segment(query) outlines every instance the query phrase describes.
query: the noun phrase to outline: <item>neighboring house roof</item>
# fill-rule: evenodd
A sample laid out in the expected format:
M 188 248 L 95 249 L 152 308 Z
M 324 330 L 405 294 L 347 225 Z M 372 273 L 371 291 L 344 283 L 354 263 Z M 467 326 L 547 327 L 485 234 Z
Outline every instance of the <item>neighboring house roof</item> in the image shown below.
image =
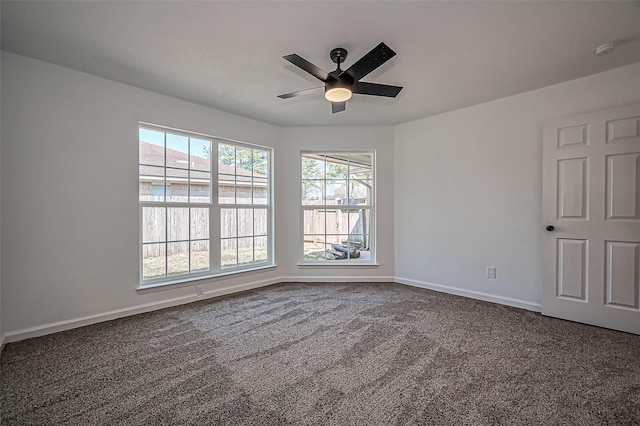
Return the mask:
M 152 172 L 150 166 L 156 165 L 162 167 L 164 166 L 165 149 L 161 146 L 142 141 L 140 141 L 140 162 L 141 166 L 140 175 L 158 176 Z M 189 157 L 187 153 L 170 149 L 166 149 L 166 163 L 167 167 L 177 168 L 185 170 L 189 168 Z M 238 168 L 237 169 L 232 165 L 218 163 L 218 173 L 232 175 L 259 178 L 267 178 L 267 176 L 259 173 L 253 173 L 249 170 Z M 210 163 L 209 159 L 192 154 L 191 157 L 191 169 L 195 170 L 208 172 L 210 169 Z M 251 179 L 241 179 L 237 180 L 250 181 Z

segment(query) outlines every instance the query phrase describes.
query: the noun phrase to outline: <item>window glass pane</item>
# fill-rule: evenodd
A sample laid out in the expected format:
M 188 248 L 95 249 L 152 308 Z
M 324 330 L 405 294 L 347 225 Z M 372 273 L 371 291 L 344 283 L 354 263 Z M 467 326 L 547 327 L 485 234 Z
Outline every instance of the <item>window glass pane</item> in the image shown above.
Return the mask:
M 266 262 L 268 258 L 268 238 L 265 236 L 261 237 L 255 237 L 254 247 L 255 255 L 255 262 L 258 263 Z
M 221 164 L 227 171 L 223 173 L 235 174 L 235 164 L 236 160 L 235 147 L 236 146 L 219 143 L 218 146 L 218 156 L 219 168 Z
M 348 162 L 345 155 L 343 161 L 332 160 L 328 155 L 326 163 L 326 179 L 347 179 L 348 175 Z
M 211 175 L 208 171 L 202 171 L 192 170 L 190 173 L 190 178 L 192 182 L 192 184 L 201 184 L 210 183 Z
M 253 230 L 254 221 L 253 218 L 253 209 L 238 209 L 238 236 L 241 237 L 250 236 L 254 235 Z
M 369 217 L 370 211 L 367 209 L 354 209 L 352 210 L 340 209 L 337 215 L 336 226 L 337 233 L 344 234 L 368 234 L 370 225 Z
M 206 172 L 198 171 L 190 171 L 190 186 L 189 190 L 190 202 L 195 203 L 210 203 L 211 198 L 210 197 L 211 186 L 210 185 L 210 173 Z
M 371 255 L 371 244 L 370 235 L 364 235 L 363 234 L 362 239 L 364 241 L 363 246 L 359 249 L 360 255 L 359 259 L 362 260 L 372 260 Z
M 313 158 L 308 157 L 310 156 L 302 156 L 302 179 L 325 179 L 325 163 L 323 159 Z M 321 155 L 320 158 L 324 158 Z
M 140 201 L 164 201 L 164 168 L 160 167 L 147 166 L 141 165 L 139 168 L 139 191 Z M 156 190 L 160 187 L 160 191 Z
M 359 253 L 357 249 L 355 249 L 347 244 L 345 236 L 332 236 L 331 240 L 339 240 L 339 243 L 331 243 L 327 249 L 325 255 L 325 260 L 347 260 L 351 258 L 355 258 L 359 257 Z
M 349 234 L 347 242 L 342 244 L 348 247 L 360 251 L 364 250 L 368 250 L 369 246 L 368 241 L 368 236 L 363 234 Z
M 237 266 L 237 241 L 234 237 L 233 239 L 221 239 L 221 265 L 222 269 L 232 268 Z
M 327 235 L 327 240 L 326 250 L 328 254 L 323 255 L 328 260 L 344 260 L 352 258 L 360 258 L 360 249 L 354 243 L 349 240 L 349 235 Z
M 253 186 L 253 204 L 265 205 L 268 204 L 268 183 L 267 179 L 254 177 Z
M 253 150 L 253 177 L 264 178 L 268 177 L 269 173 L 268 166 L 268 152 L 261 150 Z
M 312 205 L 323 204 L 323 198 L 324 188 L 325 182 L 321 180 L 302 180 L 302 203 L 305 205 Z
M 168 235 L 168 241 L 172 241 L 189 240 L 189 208 L 167 208 Z
M 219 174 L 218 181 L 218 188 L 219 204 L 236 204 L 235 198 L 236 194 L 235 188 L 235 177 L 231 175 L 223 174 Z
M 236 209 L 220 209 L 221 221 L 221 238 L 237 237 L 237 213 Z
M 209 240 L 205 241 L 191 241 L 191 272 L 199 272 L 206 271 L 210 269 L 209 264 Z
M 188 273 L 189 271 L 189 243 L 186 242 L 167 243 L 168 251 L 167 261 L 168 269 L 168 275 L 170 276 Z
M 252 187 L 251 176 L 242 176 L 238 175 L 236 178 L 236 204 L 252 204 Z
M 325 203 L 333 205 L 334 204 L 342 204 L 346 202 L 345 198 L 347 197 L 347 180 L 330 180 L 326 182 L 326 198 Z
M 366 205 L 371 204 L 371 197 L 372 180 L 359 180 L 351 179 L 350 184 L 349 205 Z
M 167 178 L 166 183 L 166 201 L 171 202 L 188 202 L 188 171 L 181 169 L 173 169 L 167 168 L 166 171 Z
M 142 262 L 143 264 L 143 279 L 151 279 L 166 276 L 166 246 L 164 242 L 160 244 L 143 244 Z
M 373 160 L 373 156 L 368 153 L 354 154 L 353 153 L 349 155 L 350 165 L 350 174 L 354 175 L 362 172 L 367 174 L 367 176 L 357 176 L 363 178 L 371 178 L 370 173 L 372 169 Z
M 363 180 L 369 180 L 373 178 L 372 169 L 368 166 L 363 166 L 351 164 L 350 169 L 349 177 L 352 179 Z
M 244 176 L 251 176 L 252 174 L 253 156 L 252 149 L 248 148 L 240 147 L 236 147 L 236 174 Z
M 166 241 L 166 207 L 143 207 L 142 212 L 142 231 L 143 243 Z
M 189 146 L 188 141 L 188 137 L 167 133 L 166 136 L 166 166 L 176 168 L 189 168 L 189 159 L 188 152 Z
M 325 237 L 325 242 L 328 244 L 341 244 L 344 239 L 346 242 L 346 235 L 327 234 Z
M 326 227 L 327 215 L 326 210 L 321 210 L 318 209 L 314 210 L 304 210 L 303 217 L 304 215 L 304 234 L 324 234 L 326 231 Z
M 340 228 L 338 210 L 331 209 L 325 211 L 326 219 L 326 233 L 336 233 L 340 232 Z
M 327 246 L 325 245 L 323 237 L 306 235 L 304 237 L 304 260 L 322 260 Z
M 164 166 L 165 155 L 164 148 L 164 132 L 160 132 L 141 128 L 139 130 L 139 163 L 142 164 L 149 165 Z
M 197 170 L 210 172 L 211 168 L 210 160 L 211 156 L 211 141 L 207 140 L 200 139 L 194 138 L 190 138 L 190 155 L 191 161 L 190 166 L 192 170 Z
M 244 265 L 253 263 L 254 256 L 253 249 L 253 237 L 247 238 L 238 238 L 238 265 Z
M 191 240 L 202 239 L 209 239 L 209 209 L 205 208 L 192 208 L 190 220 L 191 220 Z
M 268 224 L 267 215 L 267 209 L 254 209 L 254 224 L 253 235 L 257 236 L 260 235 L 267 235 Z

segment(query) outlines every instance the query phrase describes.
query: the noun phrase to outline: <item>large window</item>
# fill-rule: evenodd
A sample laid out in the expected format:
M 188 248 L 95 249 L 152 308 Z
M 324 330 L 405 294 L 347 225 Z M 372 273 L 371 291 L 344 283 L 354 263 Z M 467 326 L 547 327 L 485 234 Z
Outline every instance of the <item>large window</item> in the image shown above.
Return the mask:
M 301 203 L 303 234 L 302 263 L 346 264 L 351 263 L 371 263 L 375 262 L 374 237 L 374 219 L 375 215 L 374 190 L 374 151 L 361 152 L 331 153 L 313 152 L 303 153 L 301 160 Z
M 271 149 L 221 140 L 206 136 L 141 124 L 139 128 L 139 187 L 141 238 L 141 285 L 181 281 L 195 277 L 202 277 L 272 265 L 271 239 L 272 234 L 271 181 L 270 173 Z

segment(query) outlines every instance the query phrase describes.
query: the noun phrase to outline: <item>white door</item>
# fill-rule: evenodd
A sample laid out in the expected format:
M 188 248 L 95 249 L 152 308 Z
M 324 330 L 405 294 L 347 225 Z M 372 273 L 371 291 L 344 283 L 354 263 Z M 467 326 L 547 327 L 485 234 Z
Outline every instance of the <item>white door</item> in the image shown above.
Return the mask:
M 640 335 L 640 104 L 560 119 L 547 124 L 544 129 L 543 154 L 543 216 L 544 224 L 543 251 L 544 273 L 542 314 L 634 333 Z

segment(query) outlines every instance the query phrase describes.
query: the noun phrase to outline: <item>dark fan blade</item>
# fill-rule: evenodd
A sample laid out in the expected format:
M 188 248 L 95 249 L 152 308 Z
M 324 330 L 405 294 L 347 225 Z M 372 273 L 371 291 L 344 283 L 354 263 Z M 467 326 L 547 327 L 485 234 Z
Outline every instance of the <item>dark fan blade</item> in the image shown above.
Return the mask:
M 280 95 L 277 96 L 282 99 L 286 99 L 294 97 L 302 96 L 310 94 L 313 94 L 317 92 L 324 91 L 324 86 L 320 86 L 320 87 L 311 88 Z
M 331 102 L 332 109 L 332 113 L 336 113 L 340 112 L 345 111 L 346 107 L 346 101 L 344 102 Z
M 403 87 L 388 85 L 381 84 L 362 82 L 357 82 L 353 84 L 352 93 L 359 94 L 380 96 L 391 97 L 396 97 Z
M 373 49 L 344 72 L 351 76 L 356 82 L 377 68 L 397 54 L 384 43 L 381 43 Z
M 292 55 L 283 56 L 284 59 L 288 61 L 314 76 L 325 83 L 329 78 L 329 74 L 323 70 L 301 57 L 296 54 L 290 54 Z

